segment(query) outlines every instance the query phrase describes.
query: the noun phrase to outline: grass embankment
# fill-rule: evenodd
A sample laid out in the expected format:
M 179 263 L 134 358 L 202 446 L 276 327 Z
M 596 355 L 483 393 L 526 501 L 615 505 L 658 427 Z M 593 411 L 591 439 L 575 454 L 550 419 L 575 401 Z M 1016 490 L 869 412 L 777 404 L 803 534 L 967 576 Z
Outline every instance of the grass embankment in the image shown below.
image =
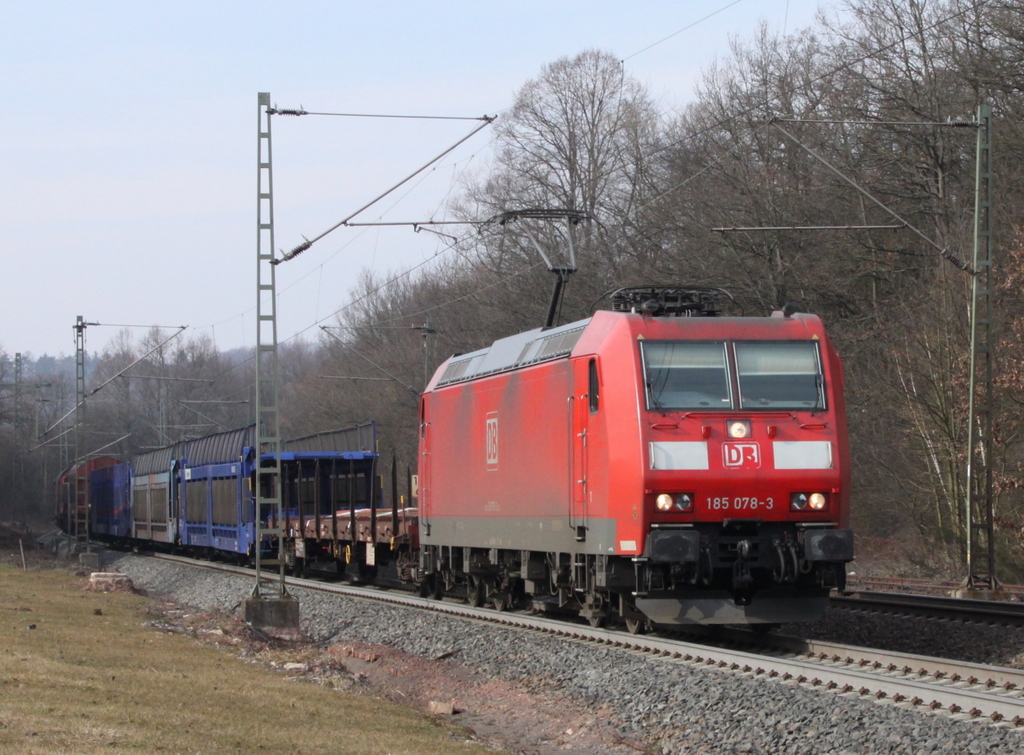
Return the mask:
M 245 663 L 230 652 L 179 634 L 161 633 L 145 627 L 147 599 L 131 594 L 84 591 L 86 580 L 59 569 L 25 572 L 0 564 L 0 752 L 36 753 L 153 752 L 188 753 L 243 752 L 334 753 L 421 753 L 483 752 L 427 718 L 376 698 L 304 682 L 292 681 L 260 664 Z

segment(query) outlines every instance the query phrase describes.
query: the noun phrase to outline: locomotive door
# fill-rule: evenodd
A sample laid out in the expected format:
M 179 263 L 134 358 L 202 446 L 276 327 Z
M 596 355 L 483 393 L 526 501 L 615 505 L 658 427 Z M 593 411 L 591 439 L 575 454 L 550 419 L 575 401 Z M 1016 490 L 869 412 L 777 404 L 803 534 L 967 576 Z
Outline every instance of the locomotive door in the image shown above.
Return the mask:
M 573 387 L 571 404 L 572 484 L 572 497 L 570 517 L 570 524 L 574 528 L 577 541 L 585 541 L 588 524 L 590 492 L 588 478 L 589 468 L 588 436 L 591 401 L 590 390 L 592 381 L 591 375 L 596 373 L 595 359 L 577 359 L 573 363 L 572 375 Z
M 416 499 L 421 537 L 430 537 L 430 521 L 431 507 L 430 486 L 432 478 L 431 471 L 431 465 L 432 459 L 430 454 L 431 430 L 428 413 L 427 398 L 421 395 L 419 409 L 419 430 L 420 434 L 418 451 L 419 457 Z

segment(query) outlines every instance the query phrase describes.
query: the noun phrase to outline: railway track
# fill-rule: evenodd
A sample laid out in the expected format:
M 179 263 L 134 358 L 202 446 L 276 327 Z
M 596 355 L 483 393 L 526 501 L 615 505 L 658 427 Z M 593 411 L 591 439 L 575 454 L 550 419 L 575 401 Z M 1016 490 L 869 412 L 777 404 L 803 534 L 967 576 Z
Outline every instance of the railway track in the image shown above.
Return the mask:
M 627 652 L 642 653 L 671 662 L 790 685 L 965 720 L 1024 731 L 1024 671 L 776 635 L 757 637 L 749 633 L 722 632 L 699 641 L 652 635 L 634 635 L 614 629 L 594 628 L 537 615 L 477 608 L 450 600 L 433 600 L 391 590 L 288 577 L 289 586 L 386 603 L 562 637 L 572 641 L 597 644 Z M 251 577 L 254 572 L 245 568 L 160 554 L 155 557 L 187 565 Z
M 871 592 L 893 592 L 925 595 L 950 596 L 956 591 L 962 589 L 962 583 L 950 580 L 937 582 L 933 580 L 922 578 L 856 576 L 848 578 L 847 587 L 849 591 L 854 592 L 864 591 Z M 1000 586 L 998 591 L 1013 600 L 1017 601 L 1024 600 L 1024 585 L 1015 585 L 1005 584 Z
M 879 592 L 863 590 L 854 590 L 830 597 L 830 605 L 844 610 L 895 614 L 907 616 L 917 616 L 945 620 L 1012 626 L 1024 626 L 1024 603 L 1007 601 L 991 601 L 897 592 Z

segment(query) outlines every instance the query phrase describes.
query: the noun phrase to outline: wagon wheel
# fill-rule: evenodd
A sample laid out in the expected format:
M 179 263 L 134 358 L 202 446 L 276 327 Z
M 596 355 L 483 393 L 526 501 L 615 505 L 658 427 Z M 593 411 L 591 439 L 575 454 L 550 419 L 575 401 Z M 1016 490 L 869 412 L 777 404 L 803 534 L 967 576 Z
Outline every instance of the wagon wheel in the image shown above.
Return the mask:
M 486 584 L 482 579 L 469 575 L 467 585 L 467 598 L 468 602 L 472 607 L 477 608 L 481 607 L 485 601 L 487 589 Z
M 359 582 L 367 584 L 374 584 L 377 578 L 378 572 L 378 567 L 374 565 L 370 565 L 360 562 L 357 566 L 357 571 Z
M 347 573 L 347 564 L 344 558 L 337 558 L 335 561 L 337 575 L 337 579 L 340 580 L 348 581 L 349 577 Z
M 591 627 L 596 628 L 601 628 L 607 625 L 607 615 L 592 615 L 588 617 L 588 622 Z
M 431 576 L 418 583 L 416 590 L 418 597 L 427 598 L 433 594 L 434 587 L 433 583 L 435 578 Z

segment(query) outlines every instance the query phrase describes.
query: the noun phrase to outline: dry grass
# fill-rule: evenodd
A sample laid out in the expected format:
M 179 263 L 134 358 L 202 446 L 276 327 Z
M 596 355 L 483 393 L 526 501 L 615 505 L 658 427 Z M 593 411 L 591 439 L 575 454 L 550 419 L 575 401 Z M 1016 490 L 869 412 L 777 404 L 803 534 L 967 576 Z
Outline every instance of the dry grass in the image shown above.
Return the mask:
M 181 634 L 157 632 L 146 628 L 146 599 L 130 594 L 85 592 L 85 581 L 60 570 L 23 572 L 0 564 L 0 752 L 40 753 L 157 752 L 181 753 L 254 752 L 321 753 L 429 753 L 480 752 L 485 748 L 465 742 L 453 726 L 446 728 L 414 712 L 368 696 L 292 680 L 259 664 L 245 663 L 232 653 Z

